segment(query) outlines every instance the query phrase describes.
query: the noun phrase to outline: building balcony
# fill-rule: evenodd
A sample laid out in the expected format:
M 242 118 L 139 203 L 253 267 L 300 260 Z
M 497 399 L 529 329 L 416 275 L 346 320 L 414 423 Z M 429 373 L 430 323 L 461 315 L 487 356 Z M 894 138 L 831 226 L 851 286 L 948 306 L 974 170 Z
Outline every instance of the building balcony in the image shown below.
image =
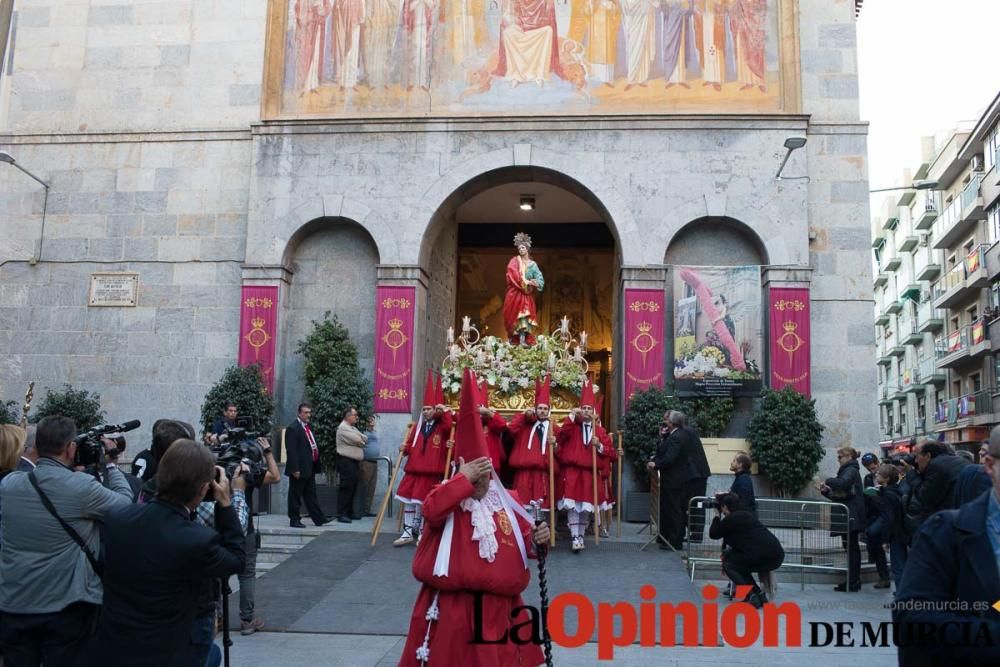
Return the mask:
M 991 423 L 996 417 L 993 411 L 993 397 L 994 389 L 990 388 L 941 401 L 937 406 L 935 412 L 935 424 L 940 425 L 978 425 Z
M 933 281 L 941 274 L 941 265 L 938 263 L 927 263 L 918 269 L 915 276 L 918 281 Z
M 916 248 L 919 242 L 919 238 L 914 235 L 909 235 L 902 238 L 901 242 L 897 246 L 899 251 L 904 252 L 909 252 Z
M 943 328 L 945 315 L 943 311 L 934 308 L 928 300 L 919 304 L 917 310 L 917 331 L 921 333 L 933 333 L 939 331 Z
M 894 255 L 886 258 L 884 264 L 882 268 L 886 271 L 895 272 L 901 265 L 901 259 L 898 255 Z
M 977 173 L 973 177 L 963 191 L 960 198 L 962 209 L 961 215 L 964 220 L 975 221 L 985 219 L 985 203 L 982 196 L 981 187 L 983 177 L 983 173 Z
M 876 326 L 883 326 L 887 325 L 890 321 L 891 317 L 888 313 L 882 312 L 876 316 L 875 321 Z
M 915 381 L 923 386 L 932 385 L 944 385 L 948 377 L 946 371 L 938 368 L 935 357 L 923 357 L 919 359 L 915 370 L 916 374 Z
M 916 329 L 913 329 L 908 332 L 902 332 L 900 342 L 905 346 L 915 346 L 923 343 L 923 334 Z
M 971 324 L 949 334 L 946 345 L 943 349 L 937 350 L 938 357 L 937 364 L 938 368 L 958 368 L 982 358 L 991 353 L 991 342 L 986 336 L 986 322 L 984 318 L 979 318 Z
M 877 365 L 882 365 L 890 368 L 892 361 L 893 356 L 890 356 L 887 350 L 884 346 L 879 346 L 876 353 L 877 360 L 876 361 Z
M 889 396 L 889 389 L 887 385 L 883 384 L 879 386 L 879 404 L 889 404 L 893 401 Z
M 901 357 L 905 356 L 905 347 L 902 345 L 896 345 L 889 348 L 888 353 L 891 356 L 897 357 Z
M 915 303 L 919 302 L 921 291 L 919 283 L 909 283 L 900 292 L 900 299 L 909 299 Z
M 890 314 L 890 315 L 897 314 L 902 311 L 903 306 L 901 301 L 894 301 L 886 305 L 884 312 Z
M 969 183 L 960 195 L 955 198 L 933 225 L 934 247 L 938 249 L 947 249 L 955 245 L 973 230 L 977 221 L 983 219 L 985 215 L 984 202 L 980 192 L 982 174 L 977 174 Z
M 926 230 L 931 228 L 939 213 L 936 194 L 932 191 L 922 191 L 922 200 L 918 200 L 917 204 L 914 209 L 914 227 L 918 230 Z
M 950 270 L 932 286 L 932 296 L 934 308 L 951 308 L 968 301 L 977 296 L 980 290 L 988 285 L 989 280 L 985 259 L 985 253 L 987 246 L 981 245 L 970 252 L 963 262 L 957 265 Z
M 894 208 L 892 212 L 888 215 L 882 225 L 882 229 L 888 231 L 894 230 L 898 226 L 899 220 L 898 213 L 896 213 Z
M 888 275 L 884 272 L 880 272 L 875 276 L 874 283 L 874 288 L 878 288 L 883 286 L 887 284 L 888 280 Z

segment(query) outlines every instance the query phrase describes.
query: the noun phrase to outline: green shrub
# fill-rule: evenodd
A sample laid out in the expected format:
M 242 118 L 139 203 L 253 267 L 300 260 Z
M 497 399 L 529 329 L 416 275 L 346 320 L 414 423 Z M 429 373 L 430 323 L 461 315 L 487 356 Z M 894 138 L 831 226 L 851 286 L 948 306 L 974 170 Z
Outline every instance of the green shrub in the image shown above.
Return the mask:
M 628 461 L 631 464 L 636 481 L 646 489 L 648 485 L 647 463 L 655 453 L 660 439 L 659 431 L 665 411 L 673 409 L 679 410 L 683 407 L 678 399 L 657 388 L 651 388 L 644 391 L 638 391 L 633 395 L 628 408 L 622 418 L 623 441 L 622 446 Z
M 100 395 L 83 390 L 76 390 L 69 384 L 64 384 L 61 390 L 54 391 L 50 388 L 46 388 L 45 396 L 28 419 L 32 423 L 36 423 L 46 416 L 60 415 L 72 418 L 76 423 L 78 430 L 83 431 L 92 427 L 105 423 L 105 413 L 101 410 Z
M 371 384 L 360 369 L 356 347 L 350 339 L 348 330 L 335 317 L 326 312 L 322 320 L 314 321 L 312 333 L 298 343 L 297 352 L 304 356 L 304 377 L 307 398 L 313 409 L 311 422 L 320 452 L 322 465 L 329 475 L 335 464 L 335 433 L 345 410 L 353 405 L 358 411 L 360 424 L 364 424 L 373 414 L 373 400 Z
M 780 391 L 764 390 L 761 394 L 759 404 L 750 421 L 748 431 L 752 457 L 759 465 L 761 472 L 767 475 L 780 496 L 792 496 L 808 484 L 817 472 L 824 452 L 821 442 L 823 427 L 817 419 L 814 401 L 787 387 Z
M 690 424 L 704 437 L 718 437 L 723 434 L 731 421 L 735 407 L 734 399 L 726 397 L 706 397 L 685 400 L 683 409 L 688 415 Z
M 0 424 L 20 424 L 20 410 L 17 402 L 13 400 L 9 400 L 5 402 L 0 402 Z
M 216 419 L 220 417 L 226 403 L 231 402 L 237 405 L 239 416 L 253 418 L 254 430 L 270 434 L 273 417 L 273 401 L 265 386 L 261 367 L 256 364 L 241 367 L 233 366 L 228 368 L 205 396 L 201 412 L 201 423 L 205 432 L 209 432 Z

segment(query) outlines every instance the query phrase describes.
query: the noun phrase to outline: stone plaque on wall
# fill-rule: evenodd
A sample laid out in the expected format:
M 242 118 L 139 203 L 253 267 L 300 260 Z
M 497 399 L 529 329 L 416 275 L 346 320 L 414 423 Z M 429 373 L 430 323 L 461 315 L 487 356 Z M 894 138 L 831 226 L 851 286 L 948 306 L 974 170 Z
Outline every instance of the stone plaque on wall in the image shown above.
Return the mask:
M 108 272 L 91 274 L 91 281 L 88 302 L 88 306 L 101 307 L 135 307 L 137 299 L 138 273 Z

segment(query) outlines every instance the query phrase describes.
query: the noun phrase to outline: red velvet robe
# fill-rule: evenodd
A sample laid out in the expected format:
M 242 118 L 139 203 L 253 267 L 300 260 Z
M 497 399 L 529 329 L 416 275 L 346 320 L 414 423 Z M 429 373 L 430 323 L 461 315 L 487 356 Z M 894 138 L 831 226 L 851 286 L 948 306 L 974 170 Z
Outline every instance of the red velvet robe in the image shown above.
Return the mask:
M 483 424 L 487 447 L 492 464 L 495 471 L 500 472 L 506 460 L 506 454 L 503 443 L 503 434 L 507 431 L 508 427 L 506 420 L 496 411 L 491 419 L 483 418 Z
M 474 591 L 482 592 L 482 639 L 496 639 L 511 631 L 512 626 L 529 621 L 528 613 L 522 610 L 512 620 L 510 611 L 523 605 L 521 594 L 530 582 L 530 570 L 526 569 L 507 514 L 500 511 L 493 516 L 497 526 L 498 551 L 492 564 L 479 556 L 478 543 L 472 540 L 471 514 L 461 509 L 460 503 L 474 493 L 474 487 L 463 475 L 458 474 L 450 480 L 435 487 L 428 495 L 423 505 L 424 529 L 412 566 L 413 576 L 423 584 L 414 605 L 406 643 L 400 662 L 401 667 L 419 666 L 415 651 L 423 644 L 428 625 L 425 615 L 438 592 L 439 619 L 431 623 L 428 666 L 507 667 L 513 665 L 538 665 L 544 662 L 541 646 L 531 643 L 520 645 L 510 642 L 495 644 L 469 644 L 474 635 Z M 449 515 L 454 516 L 450 566 L 447 577 L 433 576 L 433 570 L 445 523 Z M 532 558 L 532 525 L 517 517 L 528 554 Z
M 406 449 L 407 460 L 404 467 L 404 475 L 396 494 L 397 499 L 407 502 L 423 502 L 432 487 L 443 479 L 447 457 L 447 443 L 454 421 L 451 411 L 445 411 L 441 417 L 435 421 L 430 436 L 425 438 L 422 432 L 418 433 L 415 444 L 413 444 L 412 435 Z
M 582 420 L 571 420 L 568 416 L 560 428 L 557 438 L 559 447 L 557 455 L 561 465 L 563 489 L 558 504 L 559 509 L 572 508 L 592 512 L 594 501 L 591 447 L 583 442 L 583 433 Z M 593 424 L 593 433 L 606 450 L 610 449 L 612 442 L 603 427 Z M 600 488 L 598 488 L 598 503 L 600 503 Z
M 604 452 L 598 455 L 597 461 L 599 474 L 599 498 L 603 509 L 609 509 L 616 501 L 612 484 L 612 470 L 613 464 L 617 459 L 617 450 L 613 447 L 605 446 Z
M 549 494 L 549 481 L 548 444 L 544 456 L 538 442 L 528 443 L 538 419 L 527 417 L 522 413 L 515 416 L 510 425 L 509 430 L 514 439 L 509 461 L 509 465 L 514 471 L 514 489 L 520 498 L 530 500 L 542 500 L 544 510 L 550 507 Z M 556 495 L 559 496 L 559 462 L 553 461 L 555 467 L 556 487 Z M 557 437 L 558 429 L 556 423 L 550 421 L 550 435 Z
M 533 296 L 534 288 L 525 285 L 521 271 L 519 257 L 515 256 L 508 263 L 506 273 L 506 290 L 503 307 L 503 315 L 505 328 L 512 342 L 519 338 L 515 331 L 521 318 L 526 317 L 535 329 L 538 325 L 537 309 Z M 529 344 L 534 344 L 534 335 L 529 335 L 525 337 Z

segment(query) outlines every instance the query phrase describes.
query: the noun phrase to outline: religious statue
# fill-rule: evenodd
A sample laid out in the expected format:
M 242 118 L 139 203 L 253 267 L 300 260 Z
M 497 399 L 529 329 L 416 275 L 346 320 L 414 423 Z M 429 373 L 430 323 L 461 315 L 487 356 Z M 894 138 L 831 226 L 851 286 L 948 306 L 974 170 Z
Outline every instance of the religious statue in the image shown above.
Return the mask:
M 524 233 L 519 233 L 513 238 L 517 253 L 508 263 L 506 273 L 506 282 L 507 286 L 503 309 L 504 322 L 511 344 L 534 345 L 535 341 L 534 331 L 538 326 L 536 305 L 532 293 L 542 291 L 544 287 L 544 278 L 538 266 L 530 257 L 531 237 Z

